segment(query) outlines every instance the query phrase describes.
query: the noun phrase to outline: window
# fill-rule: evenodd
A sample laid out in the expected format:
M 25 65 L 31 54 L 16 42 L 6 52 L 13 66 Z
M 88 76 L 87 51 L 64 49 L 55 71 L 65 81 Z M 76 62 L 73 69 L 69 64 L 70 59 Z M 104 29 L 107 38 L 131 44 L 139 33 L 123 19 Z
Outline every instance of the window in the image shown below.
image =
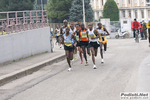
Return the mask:
M 125 17 L 125 11 L 123 11 L 123 17 Z
M 150 10 L 148 10 L 148 16 L 150 19 Z
M 117 4 L 119 4 L 119 0 L 117 0 Z
M 135 18 L 137 18 L 137 10 L 135 10 Z
M 131 11 L 129 11 L 129 16 L 131 19 Z
M 142 3 L 145 1 L 141 0 L 141 4 Z
M 125 2 L 126 1 L 122 0 L 122 4 L 125 4 Z
M 141 10 L 141 15 L 143 19 L 144 17 L 144 10 Z
M 128 0 L 129 5 L 130 4 L 130 0 Z
M 102 1 L 102 6 L 103 4 L 103 0 Z
M 94 8 L 94 0 L 92 0 L 92 5 Z
M 99 0 L 97 0 L 97 6 L 99 6 Z

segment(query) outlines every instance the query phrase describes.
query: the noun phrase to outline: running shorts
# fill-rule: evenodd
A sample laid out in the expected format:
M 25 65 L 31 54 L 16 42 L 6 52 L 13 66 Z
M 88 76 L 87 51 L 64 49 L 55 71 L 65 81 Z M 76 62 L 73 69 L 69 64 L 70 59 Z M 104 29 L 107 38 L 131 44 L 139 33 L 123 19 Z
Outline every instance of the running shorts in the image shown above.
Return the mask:
M 66 51 L 73 52 L 74 50 L 74 46 L 72 47 L 64 45 L 64 50 Z
M 58 36 L 54 36 L 58 39 L 60 37 Z
M 81 48 L 83 46 L 87 47 L 89 43 L 87 42 L 89 41 L 80 41 Z
M 94 47 L 94 49 L 98 49 L 98 48 L 100 45 L 96 42 L 90 42 L 88 46 L 89 47 Z
M 80 43 L 77 41 L 76 47 L 81 47 L 81 43 Z

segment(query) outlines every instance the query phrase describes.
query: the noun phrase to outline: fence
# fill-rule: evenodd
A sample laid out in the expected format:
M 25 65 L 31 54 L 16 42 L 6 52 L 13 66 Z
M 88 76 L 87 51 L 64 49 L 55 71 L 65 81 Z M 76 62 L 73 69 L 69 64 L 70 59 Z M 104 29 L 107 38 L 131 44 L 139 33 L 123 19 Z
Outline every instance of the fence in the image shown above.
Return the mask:
M 14 11 L 4 12 L 0 12 L 0 35 L 9 34 L 14 32 L 18 32 L 22 31 L 31 30 L 37 28 L 45 27 L 49 25 L 48 23 L 48 19 L 47 12 L 46 10 L 33 10 L 31 11 Z

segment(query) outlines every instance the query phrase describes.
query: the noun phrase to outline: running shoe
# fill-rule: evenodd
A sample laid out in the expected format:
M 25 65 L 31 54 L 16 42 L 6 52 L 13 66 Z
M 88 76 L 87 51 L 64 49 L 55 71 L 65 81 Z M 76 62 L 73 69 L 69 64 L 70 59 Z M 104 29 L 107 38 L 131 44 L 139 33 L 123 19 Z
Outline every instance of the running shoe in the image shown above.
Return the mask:
M 74 56 L 74 59 L 77 59 L 77 56 Z
M 91 53 L 87 54 L 90 56 L 91 56 Z
M 94 64 L 93 69 L 97 69 L 97 66 L 95 65 Z
M 101 63 L 104 63 L 104 60 L 102 58 Z
M 104 49 L 103 53 L 106 54 L 106 51 Z
M 72 63 L 74 60 L 73 58 Z
M 85 66 L 89 66 L 87 65 L 90 63 L 86 62 Z
M 81 65 L 83 62 L 84 61 L 81 61 Z
M 61 43 L 60 48 L 62 48 L 62 44 Z
M 71 66 L 68 70 L 69 72 L 73 70 Z

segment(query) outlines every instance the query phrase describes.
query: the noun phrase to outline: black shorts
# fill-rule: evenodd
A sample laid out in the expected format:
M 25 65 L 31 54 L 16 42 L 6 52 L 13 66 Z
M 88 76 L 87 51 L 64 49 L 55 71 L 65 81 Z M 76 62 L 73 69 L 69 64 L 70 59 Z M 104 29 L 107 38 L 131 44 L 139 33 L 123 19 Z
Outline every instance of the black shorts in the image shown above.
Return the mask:
M 66 51 L 73 52 L 74 50 L 74 45 L 73 47 L 65 46 L 64 44 L 64 50 Z
M 78 42 L 77 41 L 76 47 L 81 47 L 81 44 Z
M 96 42 L 90 42 L 88 46 L 89 47 L 94 47 L 94 49 L 98 49 L 98 48 L 100 45 Z
M 88 41 L 80 41 L 81 48 L 83 46 L 88 47 L 89 44 Z
M 54 36 L 58 39 L 60 37 L 58 36 Z

